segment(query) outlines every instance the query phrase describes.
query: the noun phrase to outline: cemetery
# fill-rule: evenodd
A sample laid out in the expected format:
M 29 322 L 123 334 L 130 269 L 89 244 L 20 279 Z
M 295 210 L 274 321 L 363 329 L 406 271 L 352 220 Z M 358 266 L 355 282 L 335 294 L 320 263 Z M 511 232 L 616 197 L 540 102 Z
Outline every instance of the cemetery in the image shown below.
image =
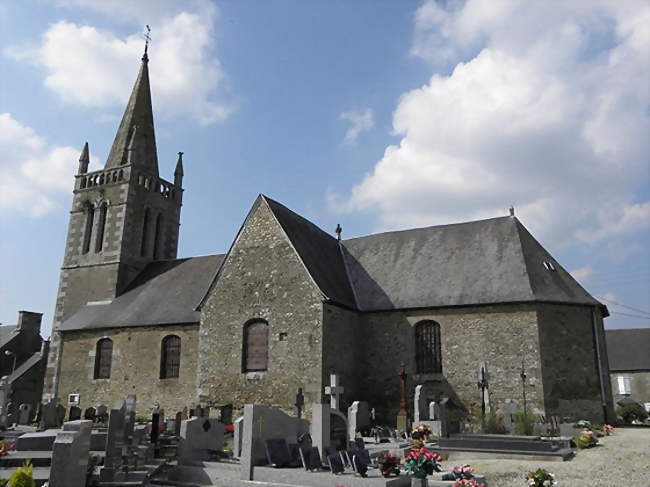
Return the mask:
M 294 410 L 291 415 L 279 408 L 258 404 L 245 404 L 241 416 L 234 418 L 232 405 L 187 407 L 167 417 L 160 406 L 152 406 L 150 417 L 136 417 L 137 397 L 131 394 L 110 407 L 100 404 L 83 410 L 74 403 L 67 408 L 54 399 L 41 405 L 31 422 L 27 415 L 19 416 L 13 426 L 4 417 L 0 463 L 0 478 L 7 479 L 28 465 L 36 486 L 63 487 L 174 486 L 187 487 L 204 486 L 285 485 L 326 487 L 331 486 L 384 486 L 477 487 L 490 485 L 489 476 L 467 463 L 470 458 L 473 462 L 521 459 L 541 465 L 548 461 L 571 461 L 580 448 L 597 445 L 598 439 L 613 433 L 613 428 L 593 426 L 587 422 L 572 424 L 545 422 L 538 417 L 537 431 L 547 428 L 541 435 L 517 435 L 511 417 L 503 434 L 487 434 L 471 431 L 471 425 L 453 420 L 448 399 L 427 401 L 427 384 L 416 385 L 410 410 L 404 384 L 399 413 L 392 425 L 379 425 L 374 407 L 364 401 L 352 401 L 346 411 L 342 407 L 345 388 L 335 372 L 323 392 L 330 402 L 305 404 L 302 390 L 297 391 Z M 593 438 L 593 445 L 582 445 L 576 440 L 584 437 Z M 547 469 L 539 468 L 530 474 L 546 475 Z M 406 430 L 398 427 L 408 421 Z M 399 377 L 405 382 L 403 371 Z

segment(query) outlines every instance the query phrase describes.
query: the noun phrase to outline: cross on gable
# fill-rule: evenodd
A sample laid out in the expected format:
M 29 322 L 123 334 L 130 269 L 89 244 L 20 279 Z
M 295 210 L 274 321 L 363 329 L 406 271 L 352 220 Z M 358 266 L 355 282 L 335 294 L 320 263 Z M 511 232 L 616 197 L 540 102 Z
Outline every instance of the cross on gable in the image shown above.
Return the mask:
M 330 405 L 332 409 L 337 410 L 339 409 L 340 394 L 341 396 L 344 391 L 343 387 L 339 385 L 338 379 L 338 375 L 333 372 L 330 376 L 330 385 L 325 387 L 325 394 L 330 395 Z

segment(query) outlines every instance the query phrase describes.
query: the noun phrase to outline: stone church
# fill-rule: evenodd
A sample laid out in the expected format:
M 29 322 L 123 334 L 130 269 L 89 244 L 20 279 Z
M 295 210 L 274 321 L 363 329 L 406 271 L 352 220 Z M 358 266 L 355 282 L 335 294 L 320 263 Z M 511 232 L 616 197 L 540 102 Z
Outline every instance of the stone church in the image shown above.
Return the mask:
M 181 152 L 171 181 L 159 175 L 146 52 L 134 87 L 103 170 L 88 172 L 89 150 L 84 146 L 77 173 L 54 320 L 54 328 L 45 382 L 45 398 L 79 394 L 82 408 L 102 403 L 108 405 L 130 393 L 136 393 L 141 415 L 157 403 L 170 412 L 198 403 L 212 405 L 233 404 L 236 410 L 253 401 L 293 411 L 296 394 L 302 388 L 306 403 L 326 401 L 323 392 L 334 369 L 344 389 L 343 404 L 363 399 L 376 409 L 379 420 L 393 425 L 400 401 L 399 364 L 405 365 L 409 403 L 416 384 L 426 384 L 432 399 L 447 397 L 465 414 L 476 416 L 482 405 L 482 390 L 477 387 L 479 364 L 486 366 L 490 407 L 500 411 L 507 398 L 521 406 L 525 392 L 529 412 L 601 420 L 613 413 L 603 321 L 608 309 L 589 295 L 530 234 L 514 215 L 477 221 L 340 239 L 263 194 L 256 199 L 226 254 L 177 259 L 177 250 L 183 191 L 183 164 Z

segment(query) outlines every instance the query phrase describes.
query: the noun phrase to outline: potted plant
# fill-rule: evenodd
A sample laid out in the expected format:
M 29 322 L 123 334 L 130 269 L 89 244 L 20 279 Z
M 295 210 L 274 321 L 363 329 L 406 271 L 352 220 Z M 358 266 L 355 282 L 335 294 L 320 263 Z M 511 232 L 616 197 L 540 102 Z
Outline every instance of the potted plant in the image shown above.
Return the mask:
M 432 432 L 429 426 L 425 424 L 421 424 L 411 430 L 411 439 L 425 441 L 431 436 Z
M 399 476 L 400 472 L 400 461 L 399 456 L 388 453 L 386 453 L 379 456 L 378 459 L 379 470 L 383 477 L 387 478 L 393 476 Z
M 579 449 L 591 448 L 598 444 L 598 440 L 596 436 L 592 430 L 584 428 L 586 429 L 581 430 L 578 436 L 573 438 L 573 441 Z
M 440 472 L 441 468 L 439 462 L 442 458 L 439 454 L 428 452 L 422 445 L 422 441 L 415 441 L 411 451 L 404 457 L 406 470 L 412 477 L 411 486 L 423 487 L 427 485 L 426 476 L 434 472 Z
M 553 474 L 539 467 L 537 470 L 529 472 L 526 477 L 528 487 L 551 487 L 557 485 L 556 481 Z

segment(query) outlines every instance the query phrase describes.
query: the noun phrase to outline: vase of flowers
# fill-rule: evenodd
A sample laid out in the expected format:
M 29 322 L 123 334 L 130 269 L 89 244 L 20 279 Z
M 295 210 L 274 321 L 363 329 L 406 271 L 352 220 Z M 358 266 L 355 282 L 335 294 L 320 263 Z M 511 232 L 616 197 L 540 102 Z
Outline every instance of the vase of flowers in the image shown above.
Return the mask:
M 382 476 L 386 478 L 394 476 L 399 476 L 400 472 L 400 460 L 398 456 L 389 453 L 385 453 L 378 457 L 378 463 L 380 472 Z
M 528 487 L 551 487 L 557 485 L 556 481 L 553 474 L 544 469 L 540 468 L 536 470 L 529 472 L 526 477 Z
M 405 457 L 405 467 L 407 472 L 415 479 L 422 479 L 426 480 L 427 475 L 432 473 L 442 471 L 439 462 L 443 459 L 439 454 L 428 452 L 421 444 L 421 442 L 414 442 L 414 446 L 411 450 Z M 425 483 L 421 485 L 427 485 Z
M 468 464 L 462 465 L 457 465 L 450 469 L 449 472 L 442 476 L 442 480 L 448 481 L 469 480 L 474 478 L 473 472 L 473 468 Z M 458 484 L 460 485 L 464 485 L 466 484 Z M 468 485 L 472 484 L 467 484 Z
M 432 432 L 428 425 L 424 424 L 421 424 L 411 430 L 411 439 L 417 440 L 426 441 L 432 433 Z
M 596 436 L 592 430 L 584 428 L 586 429 L 581 430 L 578 436 L 574 438 L 573 437 L 573 441 L 578 448 L 581 449 L 589 448 L 593 447 L 598 444 L 598 440 Z

